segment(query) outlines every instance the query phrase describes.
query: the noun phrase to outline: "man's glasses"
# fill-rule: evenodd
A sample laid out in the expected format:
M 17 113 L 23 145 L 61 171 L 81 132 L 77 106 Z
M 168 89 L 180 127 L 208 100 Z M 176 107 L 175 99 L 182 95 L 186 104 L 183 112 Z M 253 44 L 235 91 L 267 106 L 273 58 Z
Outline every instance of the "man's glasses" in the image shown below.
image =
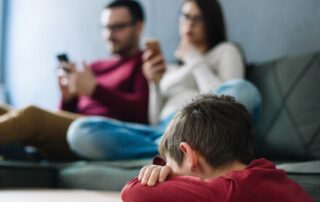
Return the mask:
M 182 21 L 186 22 L 190 22 L 194 24 L 199 24 L 203 22 L 203 20 L 202 16 L 198 15 L 193 16 L 186 13 L 181 13 L 180 18 Z
M 130 21 L 132 22 L 116 23 L 103 26 L 102 25 L 102 29 L 114 32 L 120 31 L 127 27 L 129 27 L 135 25 L 135 21 Z

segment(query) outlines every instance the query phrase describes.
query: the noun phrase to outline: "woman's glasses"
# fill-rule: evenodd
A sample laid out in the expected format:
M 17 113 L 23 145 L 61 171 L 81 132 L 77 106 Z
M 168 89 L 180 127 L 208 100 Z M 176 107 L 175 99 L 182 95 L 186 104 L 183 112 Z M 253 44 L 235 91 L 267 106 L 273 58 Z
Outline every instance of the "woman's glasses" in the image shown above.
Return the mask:
M 190 22 L 194 24 L 199 24 L 203 22 L 203 20 L 202 16 L 198 15 L 193 15 L 195 16 L 185 13 L 181 13 L 180 18 L 182 21 L 186 22 Z

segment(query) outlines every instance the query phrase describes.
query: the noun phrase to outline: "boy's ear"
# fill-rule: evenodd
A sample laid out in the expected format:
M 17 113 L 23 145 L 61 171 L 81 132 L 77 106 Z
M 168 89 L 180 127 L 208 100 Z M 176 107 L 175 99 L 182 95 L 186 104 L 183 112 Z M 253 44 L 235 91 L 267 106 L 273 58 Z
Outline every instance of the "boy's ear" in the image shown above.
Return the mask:
M 189 167 L 190 171 L 194 171 L 198 165 L 198 156 L 197 152 L 196 152 L 191 148 L 189 144 L 185 142 L 181 142 L 179 146 L 180 150 L 184 153 L 187 163 L 188 167 Z

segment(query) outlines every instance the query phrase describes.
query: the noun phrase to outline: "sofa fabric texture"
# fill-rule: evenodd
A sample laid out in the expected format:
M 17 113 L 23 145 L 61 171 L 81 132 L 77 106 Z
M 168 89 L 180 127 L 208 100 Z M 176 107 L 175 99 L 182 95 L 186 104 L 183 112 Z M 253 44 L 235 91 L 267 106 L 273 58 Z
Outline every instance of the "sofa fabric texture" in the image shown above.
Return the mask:
M 249 69 L 248 78 L 256 84 L 262 95 L 262 113 L 260 118 L 256 125 L 256 152 L 258 156 L 262 156 L 280 160 L 313 160 L 320 159 L 320 59 L 320 52 L 315 53 L 279 59 L 268 63 L 257 65 Z

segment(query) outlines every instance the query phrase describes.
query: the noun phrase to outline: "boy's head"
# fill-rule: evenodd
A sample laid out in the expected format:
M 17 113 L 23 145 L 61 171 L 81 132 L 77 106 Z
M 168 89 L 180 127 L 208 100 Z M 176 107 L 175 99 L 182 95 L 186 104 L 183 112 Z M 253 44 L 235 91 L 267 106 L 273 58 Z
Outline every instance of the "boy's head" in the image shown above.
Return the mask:
M 247 165 L 251 160 L 253 156 L 253 140 L 251 118 L 247 110 L 243 105 L 238 103 L 230 96 L 202 95 L 195 98 L 192 102 L 179 111 L 169 125 L 160 144 L 160 152 L 163 157 L 167 157 L 167 162 L 170 160 L 175 162 L 178 167 L 182 167 L 185 162 L 185 157 L 188 156 L 188 148 L 196 154 L 202 157 L 206 164 L 213 168 L 222 168 L 236 161 Z

